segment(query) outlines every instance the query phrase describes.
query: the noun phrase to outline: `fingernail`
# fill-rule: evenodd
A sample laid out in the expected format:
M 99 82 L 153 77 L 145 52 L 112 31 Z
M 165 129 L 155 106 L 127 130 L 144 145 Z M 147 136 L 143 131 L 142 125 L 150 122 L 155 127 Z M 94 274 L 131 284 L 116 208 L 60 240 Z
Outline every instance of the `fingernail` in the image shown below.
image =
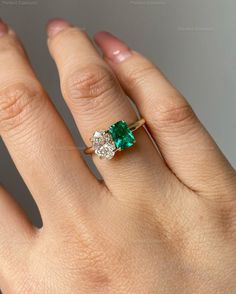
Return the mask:
M 102 50 L 106 58 L 110 60 L 115 63 L 121 63 L 131 57 L 132 53 L 128 46 L 123 42 L 108 32 L 100 32 L 94 35 L 94 37 L 95 41 Z
M 67 28 L 71 26 L 68 22 L 64 20 L 59 18 L 55 18 L 55 19 L 50 20 L 47 25 L 47 33 L 49 37 L 53 37 L 60 32 Z
M 0 37 L 5 36 L 3 35 L 7 34 L 8 30 L 8 26 L 0 19 Z

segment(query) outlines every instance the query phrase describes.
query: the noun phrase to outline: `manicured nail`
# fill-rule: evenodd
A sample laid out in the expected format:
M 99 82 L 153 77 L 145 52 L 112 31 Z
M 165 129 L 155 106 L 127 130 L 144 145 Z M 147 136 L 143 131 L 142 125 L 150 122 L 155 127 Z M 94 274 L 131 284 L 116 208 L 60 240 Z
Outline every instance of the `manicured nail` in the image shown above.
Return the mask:
M 7 34 L 8 30 L 8 26 L 0 19 L 0 37 L 5 36 L 3 35 Z
M 62 19 L 58 18 L 57 18 L 49 21 L 47 25 L 47 32 L 49 37 L 53 37 L 60 32 L 67 28 L 71 26 L 68 22 Z
M 94 35 L 94 37 L 95 41 L 102 50 L 106 58 L 110 60 L 115 63 L 119 63 L 123 62 L 129 58 L 130 56 L 131 58 L 132 53 L 128 46 L 123 42 L 116 37 L 111 34 L 107 32 L 100 32 Z

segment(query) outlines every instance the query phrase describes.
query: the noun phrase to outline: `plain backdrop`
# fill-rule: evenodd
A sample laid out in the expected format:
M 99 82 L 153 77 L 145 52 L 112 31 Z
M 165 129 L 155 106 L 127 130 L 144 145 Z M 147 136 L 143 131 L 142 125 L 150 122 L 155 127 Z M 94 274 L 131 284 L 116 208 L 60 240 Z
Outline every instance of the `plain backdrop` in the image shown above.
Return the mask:
M 59 87 L 58 75 L 54 64 L 49 55 L 46 42 L 45 26 L 48 20 L 54 17 L 63 17 L 86 30 L 92 36 L 97 30 L 108 30 L 125 40 L 129 45 L 152 59 L 187 98 L 198 115 L 224 152 L 232 164 L 236 167 L 236 138 L 235 134 L 236 122 L 236 101 L 235 97 L 236 89 L 236 24 L 235 20 L 236 0 L 154 0 L 150 1 L 122 0 L 28 0 L 17 1 L 13 0 L 0 0 L 0 16 L 6 21 L 17 31 L 25 46 L 39 78 L 49 93 L 54 103 L 70 128 L 79 147 L 83 146 L 82 142 L 71 117 L 62 99 Z M 35 204 L 9 156 L 4 144 L 0 141 L 0 181 L 12 194 L 23 207 L 36 226 L 40 225 L 40 218 Z

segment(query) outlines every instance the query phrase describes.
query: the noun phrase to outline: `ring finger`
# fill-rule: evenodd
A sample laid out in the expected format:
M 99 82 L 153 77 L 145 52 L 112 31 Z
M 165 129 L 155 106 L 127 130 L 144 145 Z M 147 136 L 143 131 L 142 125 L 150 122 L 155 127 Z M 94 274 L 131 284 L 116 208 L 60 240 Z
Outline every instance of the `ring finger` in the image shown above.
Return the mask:
M 72 113 L 76 123 L 86 144 L 90 145 L 90 139 L 95 130 L 106 129 L 115 122 L 123 120 L 130 124 L 137 120 L 137 116 L 127 97 L 124 93 L 111 70 L 99 55 L 91 42 L 85 33 L 77 28 L 73 27 L 63 20 L 52 20 L 48 26 L 48 33 L 49 37 L 48 42 L 49 48 L 58 68 L 61 82 L 62 93 Z M 94 155 L 94 160 L 96 165 L 103 176 L 108 187 L 113 190 L 118 186 L 119 192 L 123 186 L 125 195 L 128 184 L 132 189 L 139 188 L 138 183 L 154 181 L 158 180 L 160 185 L 168 174 L 169 176 L 169 172 L 145 130 L 141 127 L 135 134 L 137 142 L 134 147 L 123 152 L 111 160 L 100 160 Z

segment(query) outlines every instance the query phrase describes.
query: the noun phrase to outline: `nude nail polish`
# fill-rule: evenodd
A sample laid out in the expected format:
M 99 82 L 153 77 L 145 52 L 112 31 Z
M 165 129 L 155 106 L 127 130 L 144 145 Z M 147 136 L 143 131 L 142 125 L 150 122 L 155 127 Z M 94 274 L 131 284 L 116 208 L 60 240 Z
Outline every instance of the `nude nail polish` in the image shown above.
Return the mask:
M 106 58 L 115 63 L 121 63 L 123 62 L 132 56 L 132 53 L 128 46 L 123 42 L 116 37 L 111 34 L 107 32 L 100 32 L 95 35 L 95 40 L 98 45 L 102 50 Z
M 8 30 L 8 26 L 0 19 L 0 37 L 1 37 L 7 34 Z
M 58 33 L 71 26 L 68 22 L 64 20 L 59 18 L 55 18 L 48 22 L 47 27 L 47 32 L 49 37 L 53 37 L 58 34 Z

